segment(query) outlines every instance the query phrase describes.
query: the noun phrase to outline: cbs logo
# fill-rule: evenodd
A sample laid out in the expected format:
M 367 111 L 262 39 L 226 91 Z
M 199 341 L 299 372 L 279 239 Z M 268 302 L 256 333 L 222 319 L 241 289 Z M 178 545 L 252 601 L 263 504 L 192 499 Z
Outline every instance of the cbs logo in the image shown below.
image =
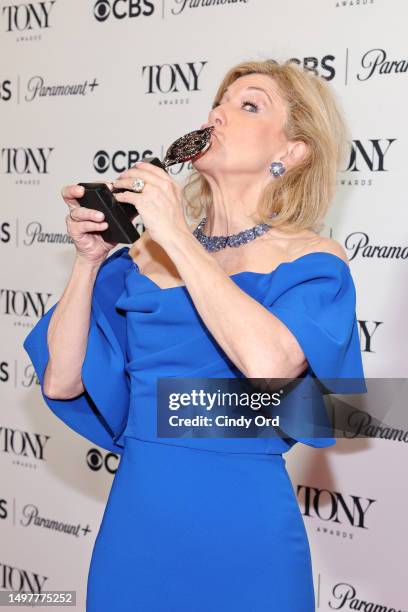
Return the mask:
M 154 13 L 154 4 L 148 0 L 116 0 L 112 1 L 106 0 L 97 0 L 94 6 L 94 15 L 97 21 L 102 22 L 108 19 L 110 15 L 111 15 L 117 19 L 123 19 L 127 17 L 132 18 L 139 17 L 140 15 L 149 16 Z
M 99 150 L 95 155 L 93 161 L 93 166 L 96 171 L 101 174 L 106 172 L 111 168 L 116 172 L 121 173 L 131 167 L 137 162 L 142 160 L 147 157 L 152 157 L 154 153 L 150 150 L 145 150 L 141 153 L 138 151 L 133 150 L 129 151 L 116 151 L 111 157 L 105 150 Z
M 312 56 L 300 58 L 291 58 L 289 61 L 296 63 L 301 66 L 306 70 L 308 70 L 323 78 L 328 81 L 332 80 L 335 77 L 336 71 L 334 64 L 336 58 L 332 55 L 328 55 L 321 57 L 316 57 Z

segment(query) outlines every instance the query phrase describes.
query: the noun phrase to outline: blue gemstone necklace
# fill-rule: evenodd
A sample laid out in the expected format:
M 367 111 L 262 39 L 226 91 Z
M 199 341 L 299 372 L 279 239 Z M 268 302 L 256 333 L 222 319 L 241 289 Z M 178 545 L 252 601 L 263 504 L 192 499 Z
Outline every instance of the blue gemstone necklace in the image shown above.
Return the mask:
M 193 235 L 197 238 L 207 251 L 218 251 L 228 246 L 231 247 L 238 247 L 253 240 L 268 231 L 273 226 L 266 223 L 262 223 L 258 224 L 252 228 L 244 230 L 236 234 L 225 236 L 209 236 L 204 234 L 203 231 L 206 221 L 206 217 L 204 217 L 195 229 Z

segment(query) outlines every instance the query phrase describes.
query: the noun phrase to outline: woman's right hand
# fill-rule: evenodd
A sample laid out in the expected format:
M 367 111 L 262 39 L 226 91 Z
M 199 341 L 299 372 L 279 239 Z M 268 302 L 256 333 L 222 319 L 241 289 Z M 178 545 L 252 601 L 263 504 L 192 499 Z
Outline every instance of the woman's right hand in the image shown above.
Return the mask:
M 77 256 L 94 264 L 101 264 L 105 260 L 109 253 L 118 243 L 112 243 L 105 241 L 99 233 L 107 229 L 108 223 L 104 220 L 104 216 L 100 217 L 99 211 L 81 206 L 76 198 L 81 198 L 85 190 L 84 186 L 74 185 L 70 185 L 62 188 L 61 193 L 64 200 L 70 210 L 70 214 L 66 215 L 66 221 L 68 233 L 74 242 L 77 252 Z M 112 189 L 112 183 L 106 183 L 108 188 Z

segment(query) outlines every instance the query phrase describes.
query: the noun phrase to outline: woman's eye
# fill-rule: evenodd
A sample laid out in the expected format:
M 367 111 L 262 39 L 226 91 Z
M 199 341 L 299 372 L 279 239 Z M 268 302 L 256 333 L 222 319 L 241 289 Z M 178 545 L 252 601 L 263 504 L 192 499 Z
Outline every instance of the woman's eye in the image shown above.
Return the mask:
M 258 105 L 252 102 L 248 101 L 243 101 L 242 106 L 242 107 L 246 106 L 250 106 L 252 109 L 251 113 L 252 112 L 257 112 L 259 108 Z

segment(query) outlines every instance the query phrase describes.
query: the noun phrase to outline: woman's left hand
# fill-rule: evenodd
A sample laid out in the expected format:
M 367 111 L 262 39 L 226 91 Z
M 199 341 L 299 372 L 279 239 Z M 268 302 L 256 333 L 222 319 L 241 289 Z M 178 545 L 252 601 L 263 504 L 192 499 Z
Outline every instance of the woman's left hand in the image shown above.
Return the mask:
M 150 237 L 164 248 L 171 238 L 180 232 L 190 232 L 184 217 L 182 199 L 182 187 L 162 169 L 147 162 L 137 162 L 134 166 L 121 174 L 113 183 L 114 187 L 129 189 L 128 192 L 114 194 L 118 202 L 126 202 L 134 205 L 141 217 L 143 224 L 149 231 Z M 135 193 L 132 189 L 132 184 L 138 178 L 143 179 L 145 184 L 142 193 Z

